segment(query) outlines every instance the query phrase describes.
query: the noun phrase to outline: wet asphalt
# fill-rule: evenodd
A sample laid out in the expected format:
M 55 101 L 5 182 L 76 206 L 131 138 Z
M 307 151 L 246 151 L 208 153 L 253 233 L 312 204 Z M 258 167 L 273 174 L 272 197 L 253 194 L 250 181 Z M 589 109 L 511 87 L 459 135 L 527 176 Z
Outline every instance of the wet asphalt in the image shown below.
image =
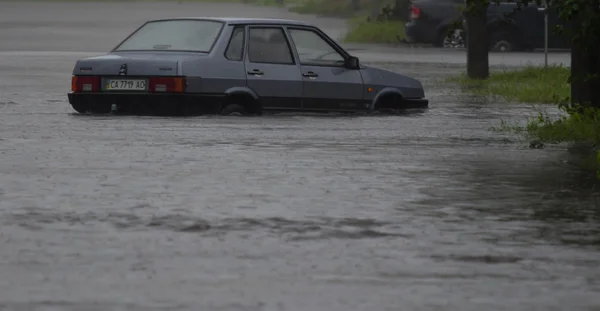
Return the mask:
M 581 173 L 572 166 L 564 146 L 528 149 L 528 142 L 488 129 L 504 120 L 517 123 L 536 113 L 532 106 L 470 96 L 439 79 L 464 70 L 464 52 L 354 45 L 357 55 L 365 62 L 422 79 L 432 107 L 395 116 L 329 116 L 291 115 L 248 118 L 204 117 L 176 118 L 76 115 L 67 102 L 71 69 L 77 58 L 106 51 L 148 17 L 207 15 L 300 18 L 317 23 L 335 38 L 344 32 L 343 21 L 301 16 L 266 7 L 245 7 L 236 4 L 70 3 L 0 2 L 0 310 L 305 310 L 600 310 L 600 228 L 599 197 Z M 493 65 L 513 65 L 544 60 L 538 52 L 495 56 Z M 552 54 L 551 62 L 568 62 L 568 54 Z

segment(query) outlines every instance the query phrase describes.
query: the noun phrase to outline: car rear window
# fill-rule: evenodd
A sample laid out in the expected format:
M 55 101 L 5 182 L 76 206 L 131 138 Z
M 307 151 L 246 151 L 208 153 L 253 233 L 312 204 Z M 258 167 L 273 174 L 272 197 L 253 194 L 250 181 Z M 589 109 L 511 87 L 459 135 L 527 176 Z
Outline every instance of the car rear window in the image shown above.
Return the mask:
M 218 37 L 224 23 L 217 21 L 189 20 L 169 20 L 167 21 L 155 21 L 149 22 L 144 25 L 118 46 L 114 51 L 135 51 L 162 50 L 206 52 L 210 52 L 214 43 Z

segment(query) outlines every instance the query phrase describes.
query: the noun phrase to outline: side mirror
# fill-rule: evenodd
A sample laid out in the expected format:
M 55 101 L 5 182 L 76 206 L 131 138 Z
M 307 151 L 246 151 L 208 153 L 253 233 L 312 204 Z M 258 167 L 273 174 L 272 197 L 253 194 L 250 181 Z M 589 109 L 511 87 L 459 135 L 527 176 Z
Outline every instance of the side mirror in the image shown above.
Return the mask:
M 345 60 L 345 67 L 351 69 L 359 69 L 359 60 L 357 57 L 351 56 Z

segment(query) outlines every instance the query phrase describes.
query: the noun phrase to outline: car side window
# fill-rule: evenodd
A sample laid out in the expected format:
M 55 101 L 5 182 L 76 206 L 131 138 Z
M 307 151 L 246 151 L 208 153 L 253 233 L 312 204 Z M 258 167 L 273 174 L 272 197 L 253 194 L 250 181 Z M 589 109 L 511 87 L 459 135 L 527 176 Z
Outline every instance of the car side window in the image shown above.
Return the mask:
M 289 43 L 282 28 L 276 27 L 251 27 L 249 33 L 249 41 L 248 54 L 250 62 L 257 63 L 288 64 L 295 64 Z
M 334 49 L 335 48 L 324 39 L 315 31 L 307 29 L 289 29 L 290 36 L 291 36 L 299 56 L 300 64 L 307 65 L 343 66 L 344 62 L 344 57 Z
M 225 56 L 228 60 L 239 61 L 243 60 L 244 42 L 244 26 L 236 26 L 233 31 L 230 39 L 228 45 Z

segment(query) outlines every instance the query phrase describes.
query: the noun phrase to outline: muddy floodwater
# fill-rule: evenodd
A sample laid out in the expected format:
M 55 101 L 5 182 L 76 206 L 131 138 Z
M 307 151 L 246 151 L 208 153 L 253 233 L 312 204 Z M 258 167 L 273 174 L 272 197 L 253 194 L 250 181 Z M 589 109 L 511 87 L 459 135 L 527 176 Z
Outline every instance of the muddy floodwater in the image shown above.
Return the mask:
M 208 117 L 174 118 L 76 115 L 67 102 L 72 65 L 83 54 L 111 48 L 112 41 L 88 48 L 72 49 L 59 25 L 94 13 L 82 9 L 52 17 L 38 13 L 46 22 L 61 21 L 45 33 L 38 28 L 33 42 L 19 39 L 4 27 L 0 32 L 0 212 L 0 310 L 211 310 L 369 311 L 404 310 L 600 310 L 600 200 L 581 173 L 566 162 L 568 155 L 564 148 L 528 149 L 528 143 L 506 134 L 488 130 L 503 120 L 518 122 L 535 113 L 531 106 L 474 98 L 439 82 L 439 78 L 464 70 L 461 64 L 362 61 L 422 79 L 432 106 L 428 110 L 408 112 L 397 116 L 333 116 L 287 115 L 246 118 Z M 99 34 L 108 33 L 115 24 L 94 24 Z M 64 13 L 78 5 L 68 3 L 62 4 Z M 12 2 L 11 12 L 27 11 Z M 121 13 L 113 3 L 111 20 Z M 221 13 L 211 5 L 212 15 L 234 15 Z M 322 23 L 337 30 L 335 20 Z M 24 33 L 21 23 L 10 26 Z

